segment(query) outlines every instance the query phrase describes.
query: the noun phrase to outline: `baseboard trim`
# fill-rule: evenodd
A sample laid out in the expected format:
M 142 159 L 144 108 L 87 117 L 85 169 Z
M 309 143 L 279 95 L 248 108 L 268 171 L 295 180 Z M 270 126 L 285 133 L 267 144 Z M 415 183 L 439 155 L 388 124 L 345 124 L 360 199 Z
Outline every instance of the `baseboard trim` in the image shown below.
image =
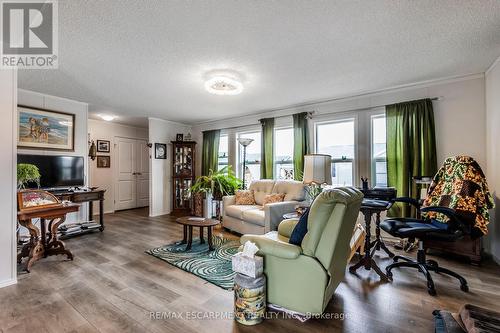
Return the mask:
M 13 278 L 15 279 L 12 279 L 0 282 L 0 288 L 2 288 L 12 285 L 17 284 L 17 278 Z

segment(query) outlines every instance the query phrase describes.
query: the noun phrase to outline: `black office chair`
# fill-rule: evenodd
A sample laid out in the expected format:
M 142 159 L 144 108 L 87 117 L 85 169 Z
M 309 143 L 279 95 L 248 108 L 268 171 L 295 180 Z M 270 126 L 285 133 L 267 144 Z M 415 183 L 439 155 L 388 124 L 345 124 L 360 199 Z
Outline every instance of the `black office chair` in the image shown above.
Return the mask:
M 450 275 L 458 279 L 461 285 L 461 290 L 467 292 L 469 289 L 466 280 L 458 274 L 448 269 L 440 267 L 435 260 L 426 260 L 426 254 L 423 245 L 423 240 L 436 240 L 453 242 L 471 233 L 471 227 L 458 217 L 454 209 L 446 207 L 428 207 L 420 208 L 420 204 L 417 200 L 410 198 L 398 198 L 393 201 L 402 202 L 413 205 L 421 212 L 435 212 L 443 214 L 449 218 L 448 223 L 444 223 L 430 219 L 402 218 L 389 218 L 379 224 L 381 228 L 393 236 L 404 239 L 408 238 L 413 241 L 418 238 L 419 244 L 417 255 L 417 260 L 402 256 L 397 255 L 393 258 L 394 263 L 386 267 L 386 271 L 388 278 L 392 279 L 392 269 L 398 267 L 406 267 L 415 268 L 425 275 L 427 282 L 428 293 L 433 296 L 436 295 L 435 285 L 429 271 Z

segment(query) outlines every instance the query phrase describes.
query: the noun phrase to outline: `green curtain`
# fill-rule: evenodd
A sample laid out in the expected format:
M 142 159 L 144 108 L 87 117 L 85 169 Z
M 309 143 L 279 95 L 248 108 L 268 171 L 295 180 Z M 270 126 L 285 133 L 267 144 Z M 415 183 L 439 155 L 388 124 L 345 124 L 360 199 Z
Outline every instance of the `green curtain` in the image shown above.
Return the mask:
M 273 158 L 274 148 L 274 118 L 266 118 L 260 120 L 262 126 L 261 143 L 261 179 L 273 179 L 274 157 Z
M 304 165 L 304 155 L 309 154 L 310 152 L 309 140 L 308 121 L 308 112 L 293 114 L 294 145 L 293 159 L 294 173 L 294 180 L 302 180 Z
M 202 157 L 202 175 L 208 175 L 210 170 L 217 171 L 218 167 L 218 153 L 220 137 L 220 130 L 213 130 L 209 131 L 204 131 L 203 134 Z
M 433 176 L 437 171 L 436 141 L 433 108 L 431 99 L 419 100 L 395 104 L 386 106 L 387 166 L 388 185 L 396 188 L 398 197 L 409 197 L 418 198 L 419 196 L 412 178 L 416 176 Z M 400 204 L 393 206 L 389 213 L 390 216 L 414 216 L 415 212 L 406 205 Z

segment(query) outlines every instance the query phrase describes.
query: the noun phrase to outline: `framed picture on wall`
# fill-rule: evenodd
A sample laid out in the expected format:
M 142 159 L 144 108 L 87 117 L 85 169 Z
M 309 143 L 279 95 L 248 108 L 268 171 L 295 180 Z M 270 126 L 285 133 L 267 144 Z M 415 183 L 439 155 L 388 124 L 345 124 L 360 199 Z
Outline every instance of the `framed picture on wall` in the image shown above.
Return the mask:
M 110 156 L 97 156 L 97 168 L 110 168 Z
M 106 140 L 97 140 L 97 152 L 109 153 L 110 151 L 110 141 Z
M 176 141 L 181 142 L 179 141 L 183 141 L 183 137 L 184 137 L 182 133 L 178 133 L 177 135 L 176 133 Z
M 167 157 L 167 145 L 162 143 L 155 143 L 155 159 L 166 159 Z
M 66 113 L 18 105 L 17 110 L 17 130 L 18 134 L 17 141 L 18 148 L 39 149 L 69 151 L 74 151 L 74 147 L 75 115 Z

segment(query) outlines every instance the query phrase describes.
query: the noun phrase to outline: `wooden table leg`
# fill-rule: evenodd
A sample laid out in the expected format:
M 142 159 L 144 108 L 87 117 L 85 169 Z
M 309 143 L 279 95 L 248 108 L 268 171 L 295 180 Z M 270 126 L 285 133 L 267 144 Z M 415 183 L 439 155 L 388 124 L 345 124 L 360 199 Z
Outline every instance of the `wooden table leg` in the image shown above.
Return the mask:
M 46 221 L 44 218 L 40 218 L 40 239 L 42 243 L 43 248 L 46 249 L 48 241 L 47 240 L 47 234 Z M 47 253 L 45 251 L 44 256 L 45 259 L 47 257 Z
M 189 251 L 191 249 L 192 245 L 192 238 L 193 228 L 192 226 L 188 226 L 188 242 L 186 247 L 186 251 Z
M 209 251 L 213 251 L 214 250 L 212 238 L 212 228 L 210 225 L 208 228 L 207 226 L 208 232 L 208 239 Z
M 65 246 L 65 242 L 58 240 L 57 233 L 59 225 L 65 221 L 65 216 L 61 217 L 55 218 L 50 221 L 49 225 L 50 233 L 50 237 L 49 242 L 45 250 L 45 256 L 54 255 L 60 255 L 58 254 L 66 255 L 69 260 L 73 260 L 73 255 Z
M 187 225 L 183 225 L 183 238 L 180 244 L 186 244 L 187 242 Z
M 93 201 L 89 201 L 89 205 L 88 218 L 89 221 L 93 221 Z
M 104 223 L 104 199 L 100 199 L 99 202 L 99 216 L 100 230 L 101 232 L 104 231 L 105 228 Z
M 27 228 L 30 233 L 30 242 L 24 246 L 20 252 L 17 257 L 19 263 L 21 262 L 23 257 L 28 257 L 25 268 L 26 272 L 30 272 L 31 267 L 36 261 L 44 256 L 44 247 L 40 235 L 40 230 L 33 224 L 31 219 L 27 220 L 20 220 L 19 222 L 22 226 Z
M 199 227 L 200 243 L 200 244 L 204 244 L 205 242 L 204 238 L 204 234 L 203 229 L 205 227 Z

